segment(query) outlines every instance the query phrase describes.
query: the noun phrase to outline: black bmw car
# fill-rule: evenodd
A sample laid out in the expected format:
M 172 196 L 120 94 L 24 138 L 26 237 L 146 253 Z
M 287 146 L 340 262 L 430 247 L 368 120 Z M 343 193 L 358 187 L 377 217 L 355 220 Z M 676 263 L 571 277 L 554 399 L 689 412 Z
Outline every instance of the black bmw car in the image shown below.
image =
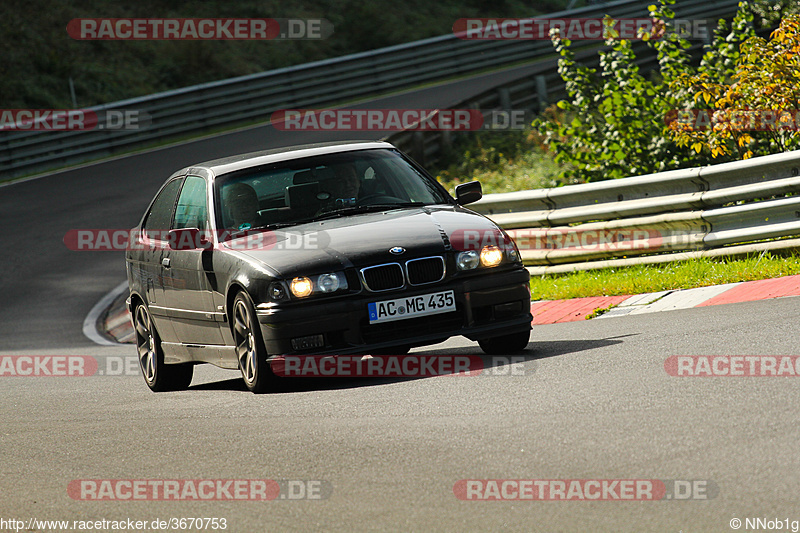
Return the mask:
M 191 383 L 193 364 L 206 363 L 241 371 L 247 388 L 254 392 L 266 392 L 277 379 L 271 365 L 286 355 L 406 353 L 412 347 L 437 343 L 459 334 L 477 342 L 487 354 L 520 352 L 528 345 L 531 326 L 529 276 L 511 239 L 490 220 L 462 206 L 482 197 L 478 181 L 459 185 L 454 200 L 433 177 L 390 144 L 379 142 L 351 142 L 291 147 L 221 159 L 188 167 L 172 174 L 155 197 L 131 237 L 126 258 L 130 295 L 127 303 L 134 322 L 139 361 L 146 382 L 153 391 L 184 389 Z

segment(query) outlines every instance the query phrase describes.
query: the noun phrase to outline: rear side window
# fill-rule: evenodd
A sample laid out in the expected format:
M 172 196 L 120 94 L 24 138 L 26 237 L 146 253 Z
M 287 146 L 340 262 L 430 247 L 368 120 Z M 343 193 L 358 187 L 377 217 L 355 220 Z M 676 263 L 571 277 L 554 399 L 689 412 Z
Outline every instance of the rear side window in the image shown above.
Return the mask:
M 173 229 L 190 228 L 196 228 L 202 230 L 206 230 L 207 214 L 207 209 L 206 184 L 204 179 L 194 176 L 188 176 L 185 181 L 176 207 Z
M 178 178 L 170 182 L 164 187 L 155 200 L 145 221 L 143 229 L 148 235 L 152 239 L 164 240 L 162 236 L 169 230 L 175 208 L 175 204 L 182 179 Z

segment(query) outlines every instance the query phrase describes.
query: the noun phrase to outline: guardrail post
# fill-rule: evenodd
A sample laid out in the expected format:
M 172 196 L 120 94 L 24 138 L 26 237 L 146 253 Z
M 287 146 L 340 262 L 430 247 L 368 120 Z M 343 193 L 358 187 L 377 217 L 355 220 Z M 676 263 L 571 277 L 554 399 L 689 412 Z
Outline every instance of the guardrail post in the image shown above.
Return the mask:
M 445 129 L 441 133 L 441 139 L 440 143 L 441 155 L 440 161 L 449 162 L 452 151 L 452 138 L 450 130 Z
M 508 87 L 498 88 L 498 93 L 500 105 L 500 108 L 505 111 L 510 111 L 512 107 L 511 105 L 510 90 Z
M 547 108 L 548 104 L 548 100 L 547 83 L 545 75 L 538 75 L 535 77 L 536 85 L 536 89 L 538 100 L 539 112 L 543 112 Z
M 425 146 L 423 132 L 419 131 L 415 131 L 412 136 L 413 157 L 421 166 L 425 166 Z

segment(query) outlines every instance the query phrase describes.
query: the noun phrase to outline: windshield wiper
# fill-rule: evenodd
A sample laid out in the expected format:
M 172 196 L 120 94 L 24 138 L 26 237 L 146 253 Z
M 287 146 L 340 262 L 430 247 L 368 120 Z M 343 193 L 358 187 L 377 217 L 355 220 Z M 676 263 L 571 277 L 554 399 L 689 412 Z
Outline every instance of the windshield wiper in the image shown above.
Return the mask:
M 428 205 L 423 202 L 403 202 L 399 203 L 382 203 L 359 206 L 352 206 L 342 208 L 322 214 L 314 218 L 313 221 L 346 216 L 352 214 L 365 213 L 375 211 L 380 211 L 394 208 L 417 207 Z
M 302 221 L 296 222 L 284 222 L 268 224 L 234 231 L 229 234 L 227 240 L 234 239 L 252 232 L 257 232 L 288 227 L 296 225 Z

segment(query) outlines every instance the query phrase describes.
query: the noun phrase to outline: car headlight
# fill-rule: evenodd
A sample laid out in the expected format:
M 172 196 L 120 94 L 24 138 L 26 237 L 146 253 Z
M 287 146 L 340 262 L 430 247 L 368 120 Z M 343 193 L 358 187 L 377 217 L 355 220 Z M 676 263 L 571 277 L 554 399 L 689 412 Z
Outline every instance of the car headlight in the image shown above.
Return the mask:
M 326 293 L 334 292 L 339 289 L 340 285 L 340 281 L 338 275 L 334 273 L 321 274 L 317 279 L 317 286 L 320 291 Z
M 301 298 L 305 298 L 315 293 L 322 293 L 329 294 L 341 290 L 346 290 L 348 287 L 346 278 L 343 272 L 333 272 L 310 277 L 302 276 L 295 277 L 290 284 L 290 290 L 295 297 Z
M 296 297 L 300 298 L 304 298 L 312 294 L 313 290 L 313 285 L 312 281 L 308 278 L 304 276 L 296 277 L 291 281 L 290 287 L 291 291 Z
M 492 245 L 482 247 L 480 254 L 480 261 L 483 266 L 488 267 L 493 267 L 499 265 L 502 261 L 503 257 L 503 253 L 499 247 Z
M 478 267 L 480 261 L 478 252 L 473 250 L 460 252 L 457 256 L 456 261 L 458 270 L 470 270 L 474 269 Z

